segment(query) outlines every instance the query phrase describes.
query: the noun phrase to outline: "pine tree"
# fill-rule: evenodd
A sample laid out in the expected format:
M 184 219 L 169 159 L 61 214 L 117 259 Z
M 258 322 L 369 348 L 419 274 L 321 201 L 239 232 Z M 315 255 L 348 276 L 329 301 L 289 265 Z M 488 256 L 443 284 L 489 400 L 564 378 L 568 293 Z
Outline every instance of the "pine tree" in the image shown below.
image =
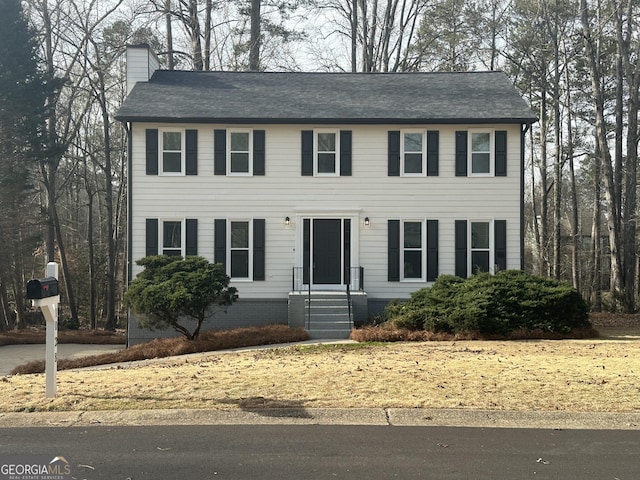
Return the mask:
M 0 245 L 0 281 L 3 293 L 13 290 L 21 293 L 23 276 L 20 267 L 22 263 L 21 253 L 26 247 L 22 242 L 25 225 L 37 213 L 29 211 L 27 204 L 28 195 L 33 183 L 31 174 L 36 167 L 36 160 L 42 151 L 47 88 L 53 88 L 53 82 L 48 82 L 38 69 L 37 44 L 33 31 L 29 27 L 19 0 L 0 0 Z M 6 327 L 13 327 L 8 300 L 3 300 L 0 321 Z M 15 295 L 15 309 L 19 314 L 23 311 L 20 295 Z M 13 284 L 13 288 L 8 288 L 8 284 Z M 3 294 L 2 299 L 9 299 Z

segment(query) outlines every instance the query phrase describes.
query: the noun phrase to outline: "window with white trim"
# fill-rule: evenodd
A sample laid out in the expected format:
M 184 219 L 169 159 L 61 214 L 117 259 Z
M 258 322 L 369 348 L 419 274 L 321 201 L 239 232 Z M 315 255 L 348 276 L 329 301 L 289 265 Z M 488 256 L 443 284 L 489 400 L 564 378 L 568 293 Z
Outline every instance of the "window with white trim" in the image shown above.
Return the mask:
M 470 229 L 469 271 L 471 275 L 480 272 L 493 272 L 493 251 L 492 247 L 494 243 L 493 236 L 492 221 L 470 221 Z
M 161 155 L 161 174 L 179 175 L 184 173 L 184 132 L 180 130 L 161 130 L 159 137 L 159 148 Z
M 339 174 L 339 136 L 337 131 L 316 131 L 315 152 L 315 173 L 321 175 L 334 175 Z
M 181 220 L 163 220 L 162 223 L 161 243 L 162 249 L 162 255 L 175 256 L 183 256 L 183 248 L 184 242 L 183 235 L 184 229 Z
M 493 175 L 494 153 L 494 138 L 492 131 L 469 130 L 469 172 L 473 175 Z
M 245 174 L 250 175 L 252 172 L 252 138 L 251 131 L 230 131 L 228 133 L 229 137 L 228 141 L 229 147 L 229 160 L 228 162 L 230 174 Z
M 252 278 L 252 256 L 251 245 L 253 244 L 252 235 L 252 222 L 248 221 L 236 221 L 232 220 L 229 224 L 229 254 L 230 276 L 233 280 L 244 279 L 248 280 Z
M 403 131 L 402 134 L 401 150 L 402 168 L 402 175 L 423 175 L 424 171 L 425 145 L 424 132 L 418 131 Z
M 402 224 L 400 243 L 402 250 L 402 257 L 401 261 L 402 269 L 402 279 L 415 281 L 424 280 L 425 248 L 425 234 L 423 221 L 408 221 L 404 220 Z

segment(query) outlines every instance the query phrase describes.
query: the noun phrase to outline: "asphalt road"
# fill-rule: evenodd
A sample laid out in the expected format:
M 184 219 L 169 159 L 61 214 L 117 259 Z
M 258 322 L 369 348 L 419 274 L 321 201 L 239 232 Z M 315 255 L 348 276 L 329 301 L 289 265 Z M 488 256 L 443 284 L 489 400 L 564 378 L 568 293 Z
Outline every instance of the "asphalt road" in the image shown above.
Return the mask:
M 285 480 L 342 478 L 347 479 L 376 479 L 399 478 L 517 480 L 524 479 L 583 480 L 587 479 L 628 480 L 640 478 L 640 436 L 637 431 L 522 429 L 497 429 L 454 427 L 341 426 L 319 425 L 228 425 L 184 426 L 109 427 L 0 428 L 0 463 L 15 456 L 35 455 L 64 456 L 71 464 L 73 477 L 79 479 L 139 480 L 202 479 L 280 479 Z

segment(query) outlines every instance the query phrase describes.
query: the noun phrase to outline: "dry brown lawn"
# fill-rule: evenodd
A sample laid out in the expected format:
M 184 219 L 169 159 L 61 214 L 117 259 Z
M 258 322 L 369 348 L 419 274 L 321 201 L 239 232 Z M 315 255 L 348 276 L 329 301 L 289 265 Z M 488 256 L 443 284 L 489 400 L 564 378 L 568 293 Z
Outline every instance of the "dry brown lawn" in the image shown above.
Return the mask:
M 299 346 L 228 353 L 211 353 L 157 360 L 144 366 L 132 364 L 125 367 L 58 372 L 58 396 L 54 399 L 44 399 L 44 374 L 0 377 L 0 412 L 182 408 L 228 408 L 303 407 L 394 407 L 616 412 L 640 412 L 640 330 L 619 327 L 601 329 L 604 338 L 585 340 L 454 341 L 408 343 Z

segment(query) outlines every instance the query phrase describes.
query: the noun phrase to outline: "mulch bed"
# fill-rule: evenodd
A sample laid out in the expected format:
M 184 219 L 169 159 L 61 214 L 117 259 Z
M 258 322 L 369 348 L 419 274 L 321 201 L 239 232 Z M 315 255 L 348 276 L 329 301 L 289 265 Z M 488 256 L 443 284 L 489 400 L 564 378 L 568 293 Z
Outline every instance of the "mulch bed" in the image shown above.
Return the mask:
M 118 330 L 115 332 L 100 330 L 93 330 L 82 329 L 78 330 L 61 330 L 58 334 L 58 343 L 98 344 L 124 344 L 126 340 L 124 330 Z M 27 329 L 0 333 L 0 346 L 5 345 L 28 344 L 44 344 L 46 340 L 46 327 L 31 327 Z

